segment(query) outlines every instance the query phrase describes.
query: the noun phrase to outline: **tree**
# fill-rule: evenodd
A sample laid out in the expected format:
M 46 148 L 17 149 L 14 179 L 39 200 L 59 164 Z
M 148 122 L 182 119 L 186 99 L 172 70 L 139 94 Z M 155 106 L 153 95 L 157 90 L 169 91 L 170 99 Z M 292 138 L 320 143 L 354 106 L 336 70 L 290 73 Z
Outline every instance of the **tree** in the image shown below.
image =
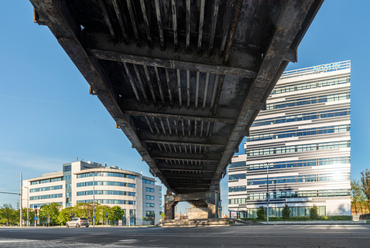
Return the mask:
M 289 219 L 290 217 L 291 210 L 290 209 L 288 205 L 286 204 L 285 204 L 283 209 L 282 211 L 282 215 L 283 219 Z
M 361 177 L 362 187 L 363 191 L 366 196 L 367 200 L 370 201 L 370 172 L 367 168 L 366 171 L 361 172 Z
M 2 219 L 6 221 L 7 225 L 8 227 L 10 223 L 14 223 L 16 220 L 17 219 L 16 212 L 13 208 L 11 204 L 3 204 L 3 206 L 4 207 L 0 208 L 0 219 Z
M 111 220 L 115 222 L 118 222 L 118 220 L 122 220 L 122 218 L 124 214 L 124 210 L 118 206 L 115 206 L 111 208 L 109 212 L 109 220 Z
M 52 223 L 54 224 L 58 222 L 59 210 L 61 207 L 58 203 L 54 202 L 51 202 L 53 203 L 47 205 L 43 205 L 40 209 L 40 217 L 48 218 L 47 219 L 48 226 L 50 226 L 50 221 L 54 222 Z
M 76 217 L 87 218 L 91 220 L 93 216 L 93 204 L 91 203 L 77 203 L 73 208 L 74 212 Z
M 107 212 L 109 217 L 110 208 L 109 206 L 103 205 L 99 205 L 96 209 L 96 221 L 102 224 L 104 224 L 104 221 L 106 217 L 106 214 Z
M 359 181 L 358 180 L 354 180 L 352 181 L 351 182 L 351 193 L 352 197 L 351 206 L 355 213 L 355 214 L 359 214 L 357 213 L 361 212 L 365 204 L 366 206 L 366 198 L 364 194 L 361 186 Z
M 312 208 L 310 208 L 310 218 L 311 220 L 315 220 L 318 219 L 318 207 L 315 205 L 314 204 Z
M 74 212 L 73 211 L 73 207 L 68 207 L 64 209 L 62 209 L 59 213 L 58 218 L 58 222 L 63 225 L 67 223 L 72 217 Z
M 161 213 L 160 215 L 163 220 L 165 217 L 165 213 Z
M 261 220 L 265 219 L 265 211 L 263 207 L 264 206 L 260 206 L 258 210 L 257 211 L 257 219 Z

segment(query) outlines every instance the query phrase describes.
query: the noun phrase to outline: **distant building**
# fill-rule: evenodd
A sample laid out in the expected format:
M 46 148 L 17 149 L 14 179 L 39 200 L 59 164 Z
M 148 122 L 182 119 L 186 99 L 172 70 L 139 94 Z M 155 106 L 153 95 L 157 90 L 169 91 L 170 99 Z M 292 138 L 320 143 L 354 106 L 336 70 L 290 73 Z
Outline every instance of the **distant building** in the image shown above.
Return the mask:
M 260 112 L 250 129 L 250 134 L 245 145 L 246 154 L 234 156 L 229 167 L 229 206 L 229 210 L 239 212 L 250 217 L 255 217 L 257 209 L 261 206 L 267 208 L 267 182 L 269 190 L 270 202 L 269 207 L 270 216 L 282 216 L 282 209 L 285 203 L 290 207 L 293 216 L 307 216 L 311 207 L 317 204 L 320 215 L 351 215 L 350 186 L 350 124 L 350 77 L 351 65 L 350 60 L 284 72 L 266 102 L 266 110 Z
M 111 167 L 103 166 L 99 163 L 78 161 L 69 163 L 63 164 L 63 171 L 51 173 L 43 174 L 42 177 L 28 179 L 23 181 L 23 193 L 24 195 L 22 205 L 32 208 L 55 202 L 59 203 L 63 208 L 73 206 L 79 203 L 92 203 L 95 196 L 95 202 L 104 205 L 111 206 L 120 206 L 125 212 L 124 220 L 128 226 L 130 220 L 131 225 L 136 224 L 142 224 L 142 216 L 151 219 L 155 218 L 155 224 L 161 219 L 160 214 L 162 207 L 162 197 L 161 186 L 155 185 L 155 179 L 143 176 L 139 173 L 123 170 L 115 166 Z

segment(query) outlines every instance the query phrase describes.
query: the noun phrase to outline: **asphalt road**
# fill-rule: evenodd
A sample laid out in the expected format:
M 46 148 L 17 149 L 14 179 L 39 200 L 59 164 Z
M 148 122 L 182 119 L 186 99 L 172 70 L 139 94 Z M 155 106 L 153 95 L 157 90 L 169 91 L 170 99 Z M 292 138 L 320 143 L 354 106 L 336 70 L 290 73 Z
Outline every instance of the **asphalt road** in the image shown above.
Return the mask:
M 118 247 L 321 247 L 370 247 L 370 225 L 262 225 L 240 226 L 205 227 L 148 227 L 126 228 L 122 227 L 73 228 L 0 228 L 0 247 L 101 247 L 105 248 Z

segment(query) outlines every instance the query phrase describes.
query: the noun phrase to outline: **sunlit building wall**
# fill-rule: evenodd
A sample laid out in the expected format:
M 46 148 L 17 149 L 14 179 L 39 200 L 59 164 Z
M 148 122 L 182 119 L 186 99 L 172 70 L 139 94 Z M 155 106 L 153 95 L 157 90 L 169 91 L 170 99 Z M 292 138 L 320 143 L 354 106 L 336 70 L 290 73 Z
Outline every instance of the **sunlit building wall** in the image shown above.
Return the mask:
M 74 206 L 79 203 L 92 203 L 95 197 L 95 203 L 112 207 L 117 206 L 121 207 L 124 211 L 123 224 L 131 225 L 148 224 L 148 222 L 143 222 L 143 218 L 149 220 L 154 220 L 155 224 L 161 219 L 160 214 L 162 210 L 162 197 L 161 186 L 155 185 L 155 179 L 150 177 L 146 177 L 139 173 L 134 172 L 121 169 L 115 166 L 102 166 L 101 164 L 93 162 L 76 161 L 74 162 L 63 164 L 63 171 L 51 173 L 43 174 L 42 177 L 28 179 L 23 181 L 23 206 L 28 206 L 31 208 L 39 208 L 44 205 L 52 202 L 56 202 L 64 208 Z
M 350 215 L 350 140 L 350 78 L 351 64 L 349 60 L 333 63 L 284 72 L 266 102 L 266 109 L 260 112 L 250 129 L 250 134 L 245 145 L 245 154 L 234 156 L 229 167 L 229 206 L 229 210 L 241 212 L 249 217 L 255 217 L 257 209 L 261 206 L 267 208 L 267 182 L 268 184 L 270 200 L 269 209 L 270 216 L 281 216 L 282 207 L 286 204 L 290 207 L 292 216 L 309 216 L 309 209 L 314 205 L 318 206 L 319 214 L 324 215 Z

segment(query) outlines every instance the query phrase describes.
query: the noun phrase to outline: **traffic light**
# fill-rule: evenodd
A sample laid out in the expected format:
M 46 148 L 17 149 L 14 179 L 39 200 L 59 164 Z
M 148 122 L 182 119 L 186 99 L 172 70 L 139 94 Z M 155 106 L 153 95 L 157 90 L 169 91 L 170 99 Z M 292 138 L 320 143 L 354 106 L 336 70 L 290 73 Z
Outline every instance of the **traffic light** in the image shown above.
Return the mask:
M 37 216 L 37 209 L 35 209 L 35 216 Z

